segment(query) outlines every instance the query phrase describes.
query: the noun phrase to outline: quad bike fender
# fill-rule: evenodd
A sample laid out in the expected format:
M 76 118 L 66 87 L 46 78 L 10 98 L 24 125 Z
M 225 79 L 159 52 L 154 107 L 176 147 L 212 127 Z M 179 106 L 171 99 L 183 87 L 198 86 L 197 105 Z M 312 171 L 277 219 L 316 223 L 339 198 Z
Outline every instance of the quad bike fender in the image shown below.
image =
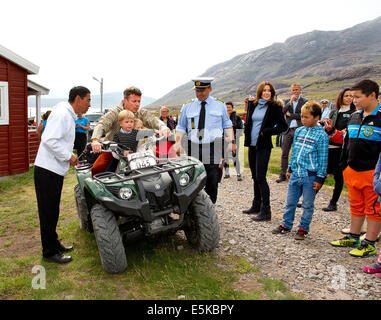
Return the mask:
M 205 187 L 207 178 L 206 171 L 203 171 L 196 179 L 196 181 L 191 185 L 186 188 L 183 189 L 179 192 L 174 192 L 175 197 L 177 197 L 180 210 L 180 213 L 184 213 L 187 211 L 190 204 L 193 200 L 204 187 Z

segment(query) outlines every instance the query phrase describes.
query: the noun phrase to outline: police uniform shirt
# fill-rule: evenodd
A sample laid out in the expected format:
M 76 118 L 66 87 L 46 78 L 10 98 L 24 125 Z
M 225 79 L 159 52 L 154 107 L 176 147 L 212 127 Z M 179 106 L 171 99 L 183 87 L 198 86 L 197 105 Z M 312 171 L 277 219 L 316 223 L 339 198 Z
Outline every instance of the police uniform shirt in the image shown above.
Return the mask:
M 188 102 L 183 105 L 177 126 L 176 131 L 188 134 L 188 139 L 195 143 L 203 143 L 201 144 L 212 143 L 217 138 L 223 138 L 223 129 L 232 127 L 232 123 L 228 115 L 225 103 L 213 97 L 209 96 L 206 100 L 205 111 L 205 127 L 202 140 L 199 139 L 198 127 L 199 117 L 200 119 L 201 101 L 196 98 Z

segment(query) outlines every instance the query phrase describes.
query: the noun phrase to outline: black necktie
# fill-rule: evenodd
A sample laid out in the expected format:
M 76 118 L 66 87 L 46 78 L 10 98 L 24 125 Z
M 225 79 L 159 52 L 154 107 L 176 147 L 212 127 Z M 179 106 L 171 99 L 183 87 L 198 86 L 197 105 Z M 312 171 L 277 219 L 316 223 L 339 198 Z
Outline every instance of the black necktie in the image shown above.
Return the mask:
M 206 101 L 202 101 L 201 103 L 201 107 L 199 119 L 198 126 L 199 140 L 202 140 L 203 135 L 203 131 L 205 127 L 205 109 Z

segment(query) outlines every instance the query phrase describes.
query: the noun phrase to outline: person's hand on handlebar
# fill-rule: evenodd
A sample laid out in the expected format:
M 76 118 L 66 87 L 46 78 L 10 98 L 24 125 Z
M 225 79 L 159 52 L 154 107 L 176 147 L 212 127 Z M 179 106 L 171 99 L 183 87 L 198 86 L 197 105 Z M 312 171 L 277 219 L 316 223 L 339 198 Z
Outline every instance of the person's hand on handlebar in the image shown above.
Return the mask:
M 171 133 L 170 129 L 166 126 L 161 126 L 159 130 L 159 135 L 162 136 L 168 137 Z
M 100 153 L 102 150 L 102 144 L 97 140 L 93 140 L 91 143 L 91 145 L 93 153 Z

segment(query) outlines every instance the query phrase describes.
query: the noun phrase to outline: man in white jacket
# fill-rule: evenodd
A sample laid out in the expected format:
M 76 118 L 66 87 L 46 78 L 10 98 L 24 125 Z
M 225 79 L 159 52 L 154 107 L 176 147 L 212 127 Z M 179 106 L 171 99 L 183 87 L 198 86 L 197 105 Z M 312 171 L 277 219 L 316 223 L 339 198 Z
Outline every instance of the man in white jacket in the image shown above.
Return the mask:
M 90 92 L 86 87 L 77 86 L 70 90 L 68 102 L 62 102 L 57 104 L 49 116 L 46 128 L 42 137 L 38 152 L 35 160 L 34 179 L 38 208 L 40 223 L 40 228 L 42 247 L 43 260 L 51 262 L 61 263 L 66 263 L 72 261 L 72 257 L 63 254 L 73 250 L 72 246 L 66 247 L 60 243 L 56 231 L 59 215 L 59 208 L 64 177 L 71 166 L 77 165 L 78 161 L 77 156 L 72 153 L 75 137 L 75 122 L 77 118 L 76 114 L 81 113 L 86 113 L 90 106 Z

